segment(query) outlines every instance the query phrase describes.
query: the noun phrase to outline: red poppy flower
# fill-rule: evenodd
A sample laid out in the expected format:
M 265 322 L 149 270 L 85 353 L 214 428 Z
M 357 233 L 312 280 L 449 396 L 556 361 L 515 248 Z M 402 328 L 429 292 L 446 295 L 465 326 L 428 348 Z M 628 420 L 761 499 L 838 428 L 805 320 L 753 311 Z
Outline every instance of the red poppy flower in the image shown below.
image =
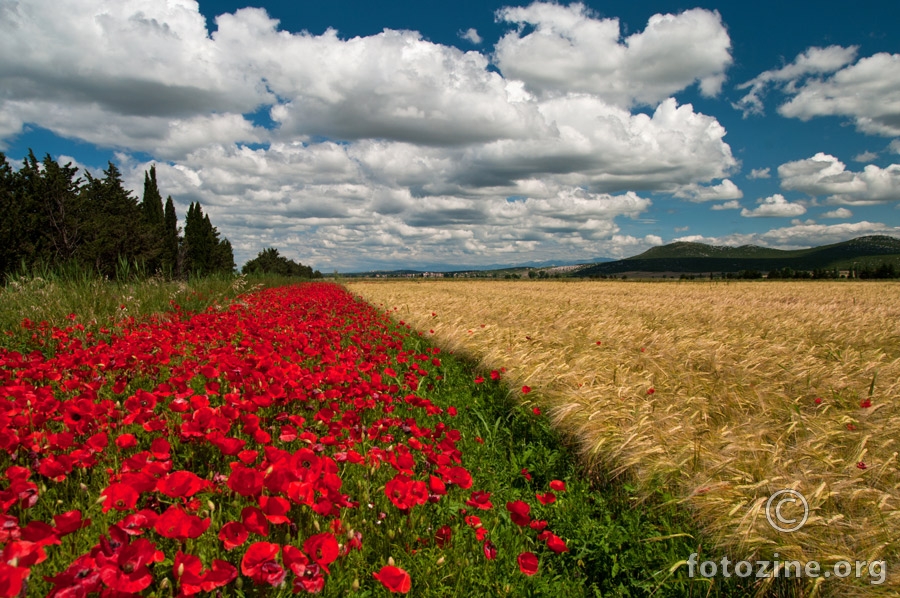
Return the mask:
M 309 560 L 305 554 L 297 547 L 290 545 L 285 545 L 282 549 L 282 559 L 284 566 L 291 570 L 295 575 L 300 576 L 304 575 L 309 564 Z
M 497 549 L 495 545 L 489 540 L 485 540 L 483 544 L 483 552 L 487 560 L 494 560 L 497 555 Z
M 198 516 L 189 514 L 179 506 L 173 505 L 160 515 L 154 526 L 155 531 L 164 537 L 181 540 L 198 538 L 210 526 L 211 518 L 202 519 Z
M 336 560 L 339 555 L 339 545 L 333 534 L 325 532 L 311 536 L 304 542 L 303 549 L 306 554 L 327 572 L 329 572 L 327 565 Z
M 560 480 L 552 480 L 549 485 L 550 489 L 559 492 L 563 492 L 566 490 L 566 486 L 564 482 Z
M 535 530 L 540 531 L 546 528 L 549 523 L 545 520 L 532 520 L 529 525 L 530 528 Z
M 136 437 L 132 434 L 122 434 L 116 439 L 115 443 L 118 448 L 123 449 L 131 448 L 137 445 L 137 441 Z
M 249 506 L 242 509 L 241 514 L 241 521 L 248 532 L 254 533 L 267 538 L 269 532 L 269 525 L 264 513 L 258 508 Z
M 428 488 L 424 481 L 414 480 L 403 474 L 398 474 L 388 482 L 385 487 L 385 494 L 394 505 L 403 512 L 408 511 L 412 506 L 426 504 L 428 497 Z
M 477 490 L 472 492 L 470 499 L 467 500 L 465 505 L 483 510 L 490 510 L 493 506 L 490 500 L 491 493 L 484 491 Z
M 275 558 L 281 549 L 280 545 L 266 542 L 256 542 L 248 547 L 241 561 L 241 572 L 252 579 L 256 584 L 277 586 L 284 580 L 286 573 L 282 567 L 276 562 Z
M 102 510 L 105 513 L 113 508 L 119 511 L 125 511 L 133 509 L 136 505 L 140 495 L 132 485 L 123 483 L 112 483 L 102 492 L 101 496 L 105 498 Z
M 216 588 L 226 586 L 238 577 L 237 567 L 226 561 L 218 559 L 214 559 L 211 567 L 203 576 L 201 587 L 202 591 L 206 592 L 210 592 Z
M 30 569 L 28 568 L 9 565 L 5 562 L 0 562 L 0 596 L 7 597 L 15 597 L 21 594 L 24 581 L 30 574 Z
M 226 550 L 231 550 L 236 547 L 242 545 L 249 538 L 249 532 L 243 524 L 239 522 L 229 522 L 222 527 L 218 536 Z
M 546 540 L 547 545 L 549 549 L 556 553 L 568 552 L 569 550 L 567 546 L 563 540 L 559 537 L 554 534 L 550 533 Z
M 510 514 L 511 521 L 520 526 L 528 526 L 531 520 L 529 515 L 530 511 L 530 506 L 525 502 L 517 500 L 512 502 L 507 502 L 506 507 Z
M 61 544 L 58 533 L 54 527 L 41 521 L 35 520 L 28 523 L 25 527 L 20 530 L 21 539 L 28 543 L 33 543 L 38 547 Z M 23 564 L 20 558 L 17 564 Z
M 92 521 L 89 519 L 82 519 L 82 514 L 80 510 L 73 510 L 53 516 L 56 532 L 61 537 L 88 526 Z
M 469 472 L 464 468 L 460 466 L 455 466 L 449 468 L 442 476 L 445 482 L 453 483 L 463 489 L 467 489 L 471 487 L 472 483 L 472 478 Z
M 523 385 L 521 389 L 522 394 L 528 394 L 531 392 L 531 388 L 529 386 L 525 385 Z
M 30 567 L 46 560 L 47 556 L 42 543 L 24 540 L 19 540 L 10 542 L 3 548 L 1 562 L 23 567 Z
M 439 478 L 433 475 L 429 476 L 428 488 L 430 493 L 438 496 L 445 495 L 447 491 L 445 483 Z
M 440 548 L 444 548 L 448 544 L 449 544 L 452 538 L 452 529 L 448 525 L 444 525 L 438 529 L 435 534 L 435 544 Z
M 100 579 L 107 587 L 116 592 L 131 593 L 141 592 L 152 584 L 153 576 L 147 565 L 157 562 L 161 562 L 164 558 L 162 551 L 158 551 L 153 543 L 143 538 L 139 538 L 109 555 L 105 549 L 98 551 L 96 558 Z
M 530 552 L 524 552 L 517 556 L 517 560 L 520 571 L 526 575 L 530 576 L 537 573 L 539 565 L 536 555 Z
M 140 536 L 146 531 L 152 529 L 160 515 L 151 509 L 142 509 L 142 510 L 129 514 L 114 526 L 130 536 Z
M 378 572 L 373 572 L 373 577 L 379 581 L 392 593 L 408 593 L 411 588 L 411 579 L 409 574 L 403 569 L 390 565 L 386 565 Z
M 232 472 L 228 480 L 228 487 L 235 492 L 246 497 L 252 497 L 260 495 L 262 491 L 264 481 L 264 477 L 262 473 L 256 469 L 248 468 L 239 463 L 231 463 Z
M 555 494 L 551 491 L 544 494 L 536 493 L 536 497 L 538 501 L 545 505 L 553 504 L 556 500 Z
M 182 595 L 192 595 L 202 591 L 202 564 L 200 558 L 195 555 L 186 554 L 179 550 L 176 554 L 173 563 L 173 576 L 179 584 Z
M 160 437 L 153 440 L 150 449 L 151 454 L 158 460 L 166 460 L 170 458 L 171 444 L 164 438 Z
M 290 519 L 287 516 L 291 506 L 290 501 L 281 497 L 263 495 L 259 497 L 259 504 L 262 512 L 267 520 L 272 523 L 277 524 L 289 523 Z
M 209 485 L 209 483 L 190 471 L 179 470 L 168 474 L 157 483 L 156 490 L 168 496 L 173 498 L 184 497 L 190 497 L 204 489 Z

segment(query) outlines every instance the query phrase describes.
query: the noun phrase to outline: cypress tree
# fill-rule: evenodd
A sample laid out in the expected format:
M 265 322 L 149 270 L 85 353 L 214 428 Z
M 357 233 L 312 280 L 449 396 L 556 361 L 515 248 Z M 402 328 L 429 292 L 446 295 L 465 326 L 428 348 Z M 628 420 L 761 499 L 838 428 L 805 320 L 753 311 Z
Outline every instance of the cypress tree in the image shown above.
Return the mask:
M 157 184 L 155 165 L 152 165 L 149 172 L 145 171 L 144 191 L 141 206 L 147 223 L 152 227 L 162 232 L 165 223 L 163 203 Z
M 161 258 L 162 268 L 165 273 L 170 276 L 180 274 L 179 259 L 179 233 L 177 221 L 177 216 L 172 198 L 168 196 L 166 201 L 164 215 L 164 245 Z
M 82 260 L 103 275 L 110 276 L 125 274 L 117 269 L 120 264 L 145 266 L 152 253 L 152 234 L 142 216 L 143 212 L 138 202 L 123 186 L 120 172 L 113 163 L 109 162 L 104 179 L 96 179 L 87 174 L 88 182 L 85 192 L 87 201 L 88 233 L 86 242 L 80 247 Z
M 147 258 L 147 267 L 150 272 L 156 272 L 163 269 L 163 255 L 165 248 L 165 219 L 163 205 L 156 179 L 155 165 L 151 165 L 149 172 L 145 171 L 144 189 L 141 207 L 144 219 L 150 238 L 149 254 Z
M 19 179 L 8 163 L 5 155 L 0 151 L 0 283 L 17 268 L 19 262 L 23 257 L 22 237 L 25 229 L 22 223 L 22 215 L 17 199 L 19 195 Z

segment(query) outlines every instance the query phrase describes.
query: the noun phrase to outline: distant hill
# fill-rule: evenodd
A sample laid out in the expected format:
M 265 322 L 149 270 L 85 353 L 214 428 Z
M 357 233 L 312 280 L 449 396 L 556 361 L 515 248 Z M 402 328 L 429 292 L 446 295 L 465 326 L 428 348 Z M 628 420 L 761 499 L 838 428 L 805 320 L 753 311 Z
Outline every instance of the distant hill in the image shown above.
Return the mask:
M 581 277 L 606 276 L 631 272 L 666 272 L 700 274 L 705 273 L 725 273 L 752 270 L 763 272 L 787 268 L 795 270 L 840 269 L 869 266 L 876 267 L 883 262 L 900 265 L 900 239 L 882 235 L 861 237 L 844 242 L 801 250 L 781 250 L 749 245 L 734 247 L 717 246 L 690 242 L 678 242 L 653 248 L 639 255 L 621 260 L 589 265 L 575 271 L 570 275 Z
M 600 257 L 576 261 L 555 260 L 543 261 L 535 261 L 512 264 L 490 264 L 474 266 L 451 266 L 436 264 L 419 264 L 416 269 L 378 270 L 345 273 L 341 275 L 351 277 L 410 277 L 421 276 L 427 273 L 442 273 L 447 275 L 479 273 L 488 275 L 494 273 L 502 274 L 507 272 L 531 269 L 539 269 L 570 266 L 581 266 L 587 264 L 600 263 L 613 261 L 613 258 Z

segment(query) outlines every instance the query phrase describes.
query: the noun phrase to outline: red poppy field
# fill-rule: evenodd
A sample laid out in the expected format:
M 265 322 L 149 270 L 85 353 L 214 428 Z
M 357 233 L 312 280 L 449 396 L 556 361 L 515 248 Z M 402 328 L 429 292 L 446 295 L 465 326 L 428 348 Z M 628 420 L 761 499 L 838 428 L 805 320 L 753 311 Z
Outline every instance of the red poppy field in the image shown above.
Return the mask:
M 415 595 L 589 594 L 591 589 L 623 585 L 677 596 L 689 581 L 659 577 L 683 550 L 664 540 L 676 524 L 633 514 L 611 523 L 628 505 L 594 496 L 590 485 L 573 477 L 575 468 L 537 410 L 504 402 L 503 372 L 478 373 L 334 284 L 314 283 L 257 291 L 197 314 L 178 309 L 141 319 L 123 318 L 107 329 L 81 325 L 75 313 L 62 325 L 24 321 L 18 335 L 30 336 L 32 352 L 0 349 L 0 510 L 0 596 L 256 595 L 409 593 Z M 650 551 L 621 548 L 642 538 L 661 538 Z

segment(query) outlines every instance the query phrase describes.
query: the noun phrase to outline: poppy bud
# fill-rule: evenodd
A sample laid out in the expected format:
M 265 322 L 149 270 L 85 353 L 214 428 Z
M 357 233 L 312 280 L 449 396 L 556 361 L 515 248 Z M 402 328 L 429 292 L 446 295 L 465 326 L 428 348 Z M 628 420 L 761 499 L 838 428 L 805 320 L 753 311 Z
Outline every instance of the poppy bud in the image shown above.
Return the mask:
M 392 556 L 390 556 L 388 560 L 388 565 L 391 566 L 395 566 L 395 562 Z
M 213 513 L 215 510 L 215 504 L 211 501 L 213 500 L 208 500 L 207 504 L 209 508 L 210 513 Z
M 314 519 L 313 521 L 313 525 L 317 533 L 318 532 L 322 529 L 321 528 L 320 525 L 317 519 Z
M 437 565 L 442 565 L 445 561 L 445 557 L 443 556 L 441 556 L 436 562 Z
M 355 578 L 351 585 L 351 590 L 355 592 L 360 590 L 360 583 L 358 578 Z

